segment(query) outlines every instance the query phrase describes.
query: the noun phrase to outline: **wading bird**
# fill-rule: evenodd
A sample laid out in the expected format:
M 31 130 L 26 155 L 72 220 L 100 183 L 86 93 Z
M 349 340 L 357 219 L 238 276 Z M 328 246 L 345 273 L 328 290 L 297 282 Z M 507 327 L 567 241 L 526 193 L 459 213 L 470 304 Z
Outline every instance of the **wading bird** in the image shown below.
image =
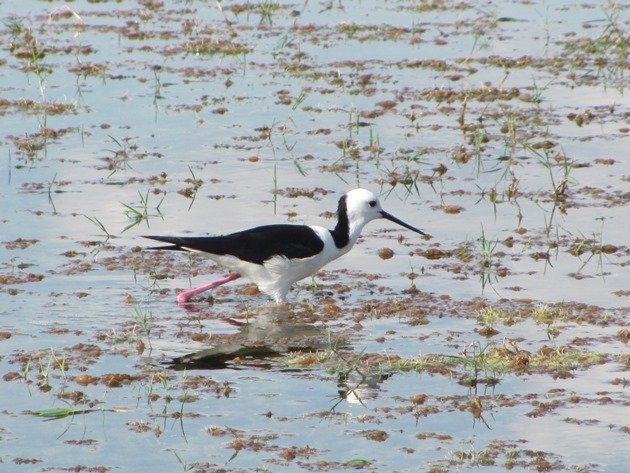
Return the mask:
M 177 303 L 184 303 L 194 296 L 244 276 L 254 282 L 262 292 L 270 296 L 278 303 L 283 303 L 292 284 L 315 273 L 325 265 L 346 253 L 354 246 L 364 226 L 372 220 L 381 218 L 389 220 L 424 236 L 422 231 L 404 222 L 383 210 L 377 196 L 366 189 L 358 188 L 348 192 L 339 199 L 337 213 L 337 223 L 333 231 L 319 226 L 284 224 L 266 225 L 222 236 L 196 237 L 144 236 L 170 245 L 148 248 L 154 250 L 176 250 L 202 253 L 232 272 L 220 280 L 178 294 Z

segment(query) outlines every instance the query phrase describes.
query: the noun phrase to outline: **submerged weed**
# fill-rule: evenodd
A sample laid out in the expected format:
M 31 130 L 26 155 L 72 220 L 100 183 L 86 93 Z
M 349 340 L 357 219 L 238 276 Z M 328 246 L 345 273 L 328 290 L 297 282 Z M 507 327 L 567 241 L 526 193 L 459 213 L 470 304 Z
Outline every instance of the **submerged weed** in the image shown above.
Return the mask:
M 102 412 L 123 413 L 128 411 L 124 408 L 116 408 L 106 409 L 100 408 L 96 409 L 85 406 L 79 407 L 75 407 L 68 405 L 68 407 L 52 408 L 33 411 L 28 412 L 32 415 L 45 418 L 47 420 L 59 420 L 68 417 L 72 417 L 79 414 L 83 414 L 95 412 Z
M 94 410 L 87 407 L 77 407 L 67 406 L 69 407 L 55 408 L 45 409 L 41 410 L 31 411 L 31 415 L 47 418 L 45 419 L 49 420 L 56 420 L 61 419 L 79 414 L 83 414 Z

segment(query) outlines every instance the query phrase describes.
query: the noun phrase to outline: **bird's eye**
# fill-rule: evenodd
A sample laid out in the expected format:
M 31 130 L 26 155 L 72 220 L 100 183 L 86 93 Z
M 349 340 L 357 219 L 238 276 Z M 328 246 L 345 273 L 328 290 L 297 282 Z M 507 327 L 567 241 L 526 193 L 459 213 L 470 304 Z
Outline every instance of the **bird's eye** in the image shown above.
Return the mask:
M 374 200 L 373 200 L 369 202 L 370 207 L 375 207 L 377 204 L 378 203 Z

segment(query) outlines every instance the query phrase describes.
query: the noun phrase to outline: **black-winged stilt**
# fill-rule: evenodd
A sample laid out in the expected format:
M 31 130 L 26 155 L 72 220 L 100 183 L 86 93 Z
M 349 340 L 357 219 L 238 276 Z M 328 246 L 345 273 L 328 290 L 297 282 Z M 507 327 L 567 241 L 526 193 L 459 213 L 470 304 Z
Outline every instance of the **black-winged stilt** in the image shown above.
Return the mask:
M 177 298 L 178 303 L 184 303 L 198 294 L 244 276 L 253 281 L 261 291 L 274 298 L 277 303 L 284 302 L 291 284 L 315 273 L 325 265 L 348 252 L 356 242 L 365 224 L 375 219 L 384 218 L 422 235 L 426 234 L 383 210 L 377 196 L 366 189 L 357 188 L 348 192 L 338 200 L 337 223 L 333 231 L 317 226 L 278 224 L 262 226 L 223 236 L 197 237 L 144 236 L 147 238 L 171 244 L 167 246 L 153 247 L 147 249 L 189 251 L 202 253 L 232 272 L 218 281 L 180 293 Z

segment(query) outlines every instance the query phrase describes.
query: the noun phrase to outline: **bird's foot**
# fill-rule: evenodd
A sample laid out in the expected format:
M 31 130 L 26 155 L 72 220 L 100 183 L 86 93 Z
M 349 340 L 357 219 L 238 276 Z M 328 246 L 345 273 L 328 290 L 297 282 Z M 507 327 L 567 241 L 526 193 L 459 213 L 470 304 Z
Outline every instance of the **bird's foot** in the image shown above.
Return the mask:
M 180 292 L 177 296 L 177 304 L 180 305 L 186 304 L 192 296 L 188 294 L 188 291 L 182 291 L 184 292 Z

